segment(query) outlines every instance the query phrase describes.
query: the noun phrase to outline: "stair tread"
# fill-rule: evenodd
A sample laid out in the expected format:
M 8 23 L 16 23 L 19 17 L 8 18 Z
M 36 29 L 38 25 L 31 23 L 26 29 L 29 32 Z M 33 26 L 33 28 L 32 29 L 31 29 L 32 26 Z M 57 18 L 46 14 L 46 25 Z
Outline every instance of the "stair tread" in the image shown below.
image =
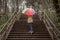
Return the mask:
M 10 39 L 51 39 L 49 38 L 7 38 Z
M 30 34 L 9 34 L 12 35 L 32 35 Z M 34 35 L 50 35 L 48 34 L 31 34 Z
M 49 36 L 10 36 L 7 38 L 52 38 Z

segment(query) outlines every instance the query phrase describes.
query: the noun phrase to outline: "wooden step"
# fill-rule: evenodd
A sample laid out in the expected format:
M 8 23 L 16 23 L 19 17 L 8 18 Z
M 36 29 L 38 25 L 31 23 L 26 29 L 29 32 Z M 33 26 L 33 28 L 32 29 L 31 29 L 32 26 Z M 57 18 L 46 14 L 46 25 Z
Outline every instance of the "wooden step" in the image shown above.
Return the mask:
M 51 38 L 9 38 L 6 40 L 51 40 Z

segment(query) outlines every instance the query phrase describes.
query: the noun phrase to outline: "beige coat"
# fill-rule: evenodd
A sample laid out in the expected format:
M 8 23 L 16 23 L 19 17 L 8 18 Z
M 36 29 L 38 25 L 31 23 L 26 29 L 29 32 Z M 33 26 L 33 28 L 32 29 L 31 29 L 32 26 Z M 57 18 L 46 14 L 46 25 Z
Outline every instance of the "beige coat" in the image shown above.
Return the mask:
M 27 22 L 28 20 L 28 24 L 29 23 L 33 22 L 33 18 L 30 16 L 29 15 Z

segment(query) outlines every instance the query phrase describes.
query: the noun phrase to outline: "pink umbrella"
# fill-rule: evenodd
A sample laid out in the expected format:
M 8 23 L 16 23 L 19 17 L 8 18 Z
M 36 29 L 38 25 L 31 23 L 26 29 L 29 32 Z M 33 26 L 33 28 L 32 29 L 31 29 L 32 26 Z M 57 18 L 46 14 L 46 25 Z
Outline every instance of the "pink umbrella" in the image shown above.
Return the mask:
M 34 14 L 33 10 L 29 8 L 25 11 L 25 14 L 28 16 L 33 16 Z

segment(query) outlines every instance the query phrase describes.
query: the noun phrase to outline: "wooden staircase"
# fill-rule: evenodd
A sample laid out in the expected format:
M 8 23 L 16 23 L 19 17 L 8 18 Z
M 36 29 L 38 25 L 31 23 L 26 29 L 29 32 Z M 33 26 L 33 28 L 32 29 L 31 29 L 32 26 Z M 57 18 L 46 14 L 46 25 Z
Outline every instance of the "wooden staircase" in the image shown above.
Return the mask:
M 16 21 L 9 35 L 8 34 L 8 38 L 5 40 L 52 40 L 51 37 L 44 24 L 42 20 L 41 22 L 38 15 L 34 15 L 33 20 L 34 18 L 33 27 L 34 33 L 32 34 L 28 33 L 29 31 L 29 24 L 27 22 L 27 16 L 23 15 L 21 15 L 20 21 Z

